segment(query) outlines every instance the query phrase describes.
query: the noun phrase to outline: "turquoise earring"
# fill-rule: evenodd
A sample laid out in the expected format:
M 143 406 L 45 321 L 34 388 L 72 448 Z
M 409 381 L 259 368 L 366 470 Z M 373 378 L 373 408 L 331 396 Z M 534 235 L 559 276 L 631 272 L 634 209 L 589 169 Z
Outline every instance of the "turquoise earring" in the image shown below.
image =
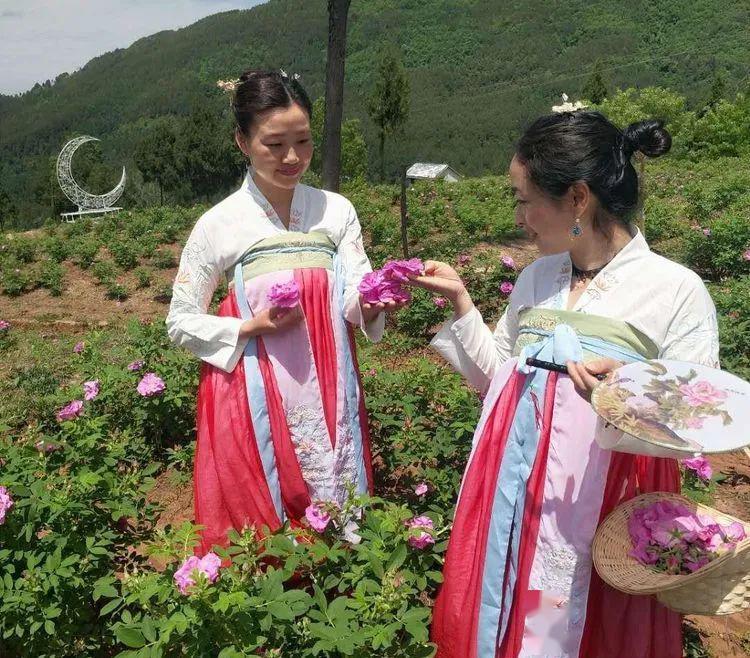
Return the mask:
M 580 222 L 580 218 L 576 218 L 574 226 L 571 229 L 571 234 L 573 238 L 577 238 L 581 236 L 583 232 Z

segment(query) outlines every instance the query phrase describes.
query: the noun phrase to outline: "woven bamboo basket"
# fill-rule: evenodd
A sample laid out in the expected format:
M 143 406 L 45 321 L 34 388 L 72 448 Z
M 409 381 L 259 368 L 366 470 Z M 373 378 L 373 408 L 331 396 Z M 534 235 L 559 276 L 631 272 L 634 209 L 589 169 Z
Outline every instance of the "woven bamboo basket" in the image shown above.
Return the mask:
M 600 577 L 611 586 L 626 593 L 636 595 L 655 595 L 660 602 L 671 609 L 684 614 L 721 615 L 731 614 L 750 607 L 750 527 L 747 523 L 707 506 L 702 505 L 676 494 L 665 492 L 656 492 L 639 496 L 617 507 L 602 523 L 596 533 L 593 544 L 593 563 Z M 712 516 L 722 525 L 737 521 L 745 525 L 749 538 L 739 542 L 733 551 L 722 555 L 694 573 L 687 575 L 671 575 L 659 572 L 629 556 L 632 546 L 627 524 L 634 509 L 657 501 L 666 499 L 683 504 L 695 512 Z

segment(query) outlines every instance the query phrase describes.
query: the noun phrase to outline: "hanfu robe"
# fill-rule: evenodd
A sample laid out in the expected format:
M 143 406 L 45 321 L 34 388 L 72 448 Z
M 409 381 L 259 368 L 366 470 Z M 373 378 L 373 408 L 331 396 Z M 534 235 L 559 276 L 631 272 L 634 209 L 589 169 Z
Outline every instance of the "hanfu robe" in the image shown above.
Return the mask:
M 444 570 L 444 583 L 436 603 L 432 634 L 441 658 L 681 658 L 681 618 L 651 597 L 630 597 L 605 585 L 592 568 L 591 546 L 598 523 L 620 503 L 646 491 L 678 491 L 680 484 L 677 460 L 607 450 L 618 439 L 578 394 L 568 376 L 525 366 L 528 356 L 561 363 L 611 357 L 625 363 L 654 358 L 676 359 L 718 367 L 718 335 L 715 308 L 701 279 L 689 270 L 652 252 L 639 232 L 589 285 L 570 310 L 567 306 L 573 268 L 568 252 L 541 258 L 521 272 L 507 309 L 493 333 L 475 309 L 455 321 L 448 321 L 433 340 L 433 346 L 486 397 L 460 492 Z
M 360 326 L 371 340 L 379 340 L 383 331 L 383 316 L 366 325 L 361 314 L 357 284 L 371 268 L 364 250 L 359 222 L 353 206 L 342 196 L 299 184 L 295 187 L 287 229 L 249 174 L 240 189 L 205 213 L 196 224 L 183 250 L 167 321 L 169 337 L 202 359 L 197 412 L 197 445 L 194 469 L 195 522 L 203 526 L 201 551 L 227 543 L 227 530 L 253 527 L 260 533 L 264 526 L 274 531 L 285 522 L 297 524 L 312 501 L 332 501 L 342 506 L 350 492 L 371 492 L 372 478 L 367 420 L 356 358 L 352 325 Z M 304 320 L 283 331 L 243 341 L 239 339 L 240 324 L 271 305 L 267 297 L 274 284 L 297 282 Z M 223 275 L 229 283 L 229 293 L 220 305 L 217 316 L 206 311 Z

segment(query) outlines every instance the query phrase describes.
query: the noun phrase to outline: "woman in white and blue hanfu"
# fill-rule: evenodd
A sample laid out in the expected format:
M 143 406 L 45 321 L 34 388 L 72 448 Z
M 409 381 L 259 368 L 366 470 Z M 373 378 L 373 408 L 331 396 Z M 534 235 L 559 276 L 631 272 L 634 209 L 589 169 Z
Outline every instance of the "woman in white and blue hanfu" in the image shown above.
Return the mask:
M 521 273 L 506 310 L 494 331 L 487 327 L 454 270 L 444 263 L 427 262 L 427 275 L 414 282 L 452 300 L 456 316 L 439 331 L 431 345 L 486 396 L 460 494 L 433 623 L 433 639 L 438 645 L 438 658 L 681 658 L 681 618 L 651 597 L 630 597 L 607 586 L 592 569 L 591 543 L 600 520 L 621 502 L 648 490 L 678 491 L 680 483 L 677 461 L 608 450 L 619 436 L 599 422 L 586 398 L 599 375 L 622 363 L 660 357 L 717 366 L 718 342 L 715 310 L 703 282 L 693 272 L 652 252 L 641 233 L 628 223 L 638 204 L 638 179 L 629 158 L 636 150 L 654 158 L 669 149 L 672 140 L 660 122 L 641 122 L 621 131 L 596 112 L 574 112 L 541 117 L 521 138 L 510 171 L 517 204 L 516 220 L 535 242 L 543 256 Z M 526 366 L 528 356 L 568 365 L 570 376 Z

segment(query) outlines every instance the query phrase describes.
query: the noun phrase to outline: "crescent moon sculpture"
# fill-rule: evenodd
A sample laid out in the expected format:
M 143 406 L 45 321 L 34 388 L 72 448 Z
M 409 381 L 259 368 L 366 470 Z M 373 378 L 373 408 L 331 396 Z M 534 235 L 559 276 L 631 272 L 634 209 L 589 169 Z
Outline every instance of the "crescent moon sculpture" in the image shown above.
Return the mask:
M 59 185 L 67 198 L 78 207 L 78 213 L 63 213 L 63 216 L 77 215 L 95 212 L 107 212 L 119 209 L 113 207 L 124 191 L 126 180 L 126 172 L 123 166 L 121 179 L 115 188 L 105 194 L 97 195 L 88 192 L 77 183 L 72 173 L 72 158 L 74 153 L 82 144 L 92 141 L 100 141 L 96 138 L 89 136 L 79 136 L 66 143 L 58 156 L 56 168 Z

